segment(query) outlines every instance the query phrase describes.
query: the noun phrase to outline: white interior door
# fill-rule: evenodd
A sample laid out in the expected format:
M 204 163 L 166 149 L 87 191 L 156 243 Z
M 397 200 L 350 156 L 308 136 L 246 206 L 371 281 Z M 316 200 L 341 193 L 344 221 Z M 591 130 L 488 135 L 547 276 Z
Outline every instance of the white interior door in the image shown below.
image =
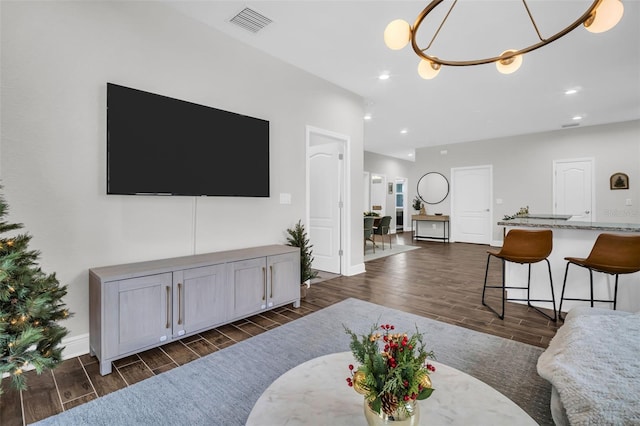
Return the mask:
M 341 273 L 342 238 L 341 234 L 342 228 L 343 189 L 344 174 L 343 147 L 338 143 L 326 143 L 309 147 L 309 171 L 310 175 L 309 188 L 309 208 L 310 212 L 309 235 L 314 257 L 313 268 L 334 273 Z
M 451 222 L 452 241 L 485 244 L 491 244 L 492 228 L 491 220 L 492 216 L 492 166 L 484 166 L 457 168 L 453 168 L 451 172 L 451 209 L 452 213 Z
M 595 197 L 593 191 L 593 159 L 578 159 L 576 160 L 568 160 L 554 161 L 554 214 L 572 215 L 572 220 L 587 221 L 595 221 Z

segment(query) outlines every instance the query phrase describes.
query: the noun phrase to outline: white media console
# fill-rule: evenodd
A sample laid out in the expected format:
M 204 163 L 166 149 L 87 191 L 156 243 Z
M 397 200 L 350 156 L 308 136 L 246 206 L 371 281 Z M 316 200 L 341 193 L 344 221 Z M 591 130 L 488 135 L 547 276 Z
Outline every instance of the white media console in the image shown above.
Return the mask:
M 300 306 L 300 248 L 278 245 L 266 246 L 135 263 L 94 268 L 89 269 L 90 315 L 90 353 L 98 358 L 102 376 L 112 372 L 112 361 L 267 310 L 290 303 L 296 308 Z

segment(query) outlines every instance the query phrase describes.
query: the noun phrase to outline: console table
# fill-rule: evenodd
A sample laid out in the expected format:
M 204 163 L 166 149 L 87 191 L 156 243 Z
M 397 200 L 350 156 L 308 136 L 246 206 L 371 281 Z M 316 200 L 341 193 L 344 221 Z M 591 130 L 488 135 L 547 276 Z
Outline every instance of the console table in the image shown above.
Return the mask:
M 367 424 L 364 414 L 364 398 L 347 385 L 345 380 L 349 375 L 348 364 L 356 364 L 351 352 L 342 352 L 316 358 L 299 365 L 282 375 L 267 388 L 255 404 L 246 422 L 246 426 L 259 426 L 267 424 L 282 425 L 345 425 L 354 426 Z M 537 424 L 525 411 L 505 396 L 488 385 L 460 371 L 437 362 L 429 361 L 437 368 L 431 377 L 435 390 L 431 397 L 423 401 L 419 401 L 421 424 L 446 425 L 533 425 Z
M 417 240 L 420 239 L 430 239 L 441 240 L 448 243 L 450 234 L 450 219 L 448 215 L 412 215 L 413 239 Z M 420 222 L 431 222 L 442 223 L 443 232 L 442 237 L 436 236 L 432 236 L 420 235 L 418 226 Z

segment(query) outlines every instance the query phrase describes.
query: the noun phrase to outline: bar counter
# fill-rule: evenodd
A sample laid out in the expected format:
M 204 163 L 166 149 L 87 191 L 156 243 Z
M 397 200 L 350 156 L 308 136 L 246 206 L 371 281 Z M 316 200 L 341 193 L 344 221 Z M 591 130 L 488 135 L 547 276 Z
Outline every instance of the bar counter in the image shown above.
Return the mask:
M 569 216 L 557 216 L 556 218 L 533 216 L 498 221 L 498 225 L 509 227 L 528 227 L 550 229 L 563 229 L 586 230 L 590 230 L 612 232 L 640 232 L 640 223 L 615 223 L 578 221 L 568 220 Z
M 578 221 L 570 220 L 570 216 L 538 215 L 531 216 L 500 220 L 497 224 L 505 227 L 505 233 L 511 228 L 528 229 L 551 229 L 553 233 L 553 249 L 548 259 L 551 266 L 556 309 L 559 307 L 566 264 L 565 256 L 587 258 L 598 235 L 602 233 L 626 234 L 633 233 L 640 233 L 640 223 L 615 223 Z M 620 275 L 619 281 L 617 309 L 630 312 L 640 311 L 640 273 Z M 589 298 L 589 270 L 573 265 L 570 266 L 565 297 Z M 532 265 L 531 280 L 531 298 L 549 298 L 549 278 L 545 262 Z M 594 271 L 594 299 L 613 299 L 614 276 Z M 526 286 L 527 278 L 527 266 L 506 262 L 506 285 Z M 589 302 L 565 301 L 562 306 L 564 313 L 574 306 L 589 306 Z M 526 290 L 509 290 L 509 297 L 526 298 Z M 612 303 L 595 303 L 594 307 L 611 308 Z M 532 302 L 536 306 L 550 308 L 551 303 L 542 303 Z

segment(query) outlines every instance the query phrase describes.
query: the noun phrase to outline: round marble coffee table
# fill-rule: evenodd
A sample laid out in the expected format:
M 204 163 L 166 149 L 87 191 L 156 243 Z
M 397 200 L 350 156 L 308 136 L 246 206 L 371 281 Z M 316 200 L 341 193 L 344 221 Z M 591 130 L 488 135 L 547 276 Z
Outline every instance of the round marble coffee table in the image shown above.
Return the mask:
M 366 426 L 363 408 L 363 396 L 347 386 L 346 379 L 349 375 L 348 364 L 356 364 L 350 351 L 319 357 L 303 363 L 283 374 L 266 389 L 254 406 L 247 421 L 247 426 L 282 425 L 333 425 Z M 508 398 L 486 384 L 460 371 L 437 362 L 430 362 L 437 368 L 431 377 L 435 390 L 431 397 L 420 402 L 420 424 L 437 425 L 538 425 L 535 421 L 523 410 Z

